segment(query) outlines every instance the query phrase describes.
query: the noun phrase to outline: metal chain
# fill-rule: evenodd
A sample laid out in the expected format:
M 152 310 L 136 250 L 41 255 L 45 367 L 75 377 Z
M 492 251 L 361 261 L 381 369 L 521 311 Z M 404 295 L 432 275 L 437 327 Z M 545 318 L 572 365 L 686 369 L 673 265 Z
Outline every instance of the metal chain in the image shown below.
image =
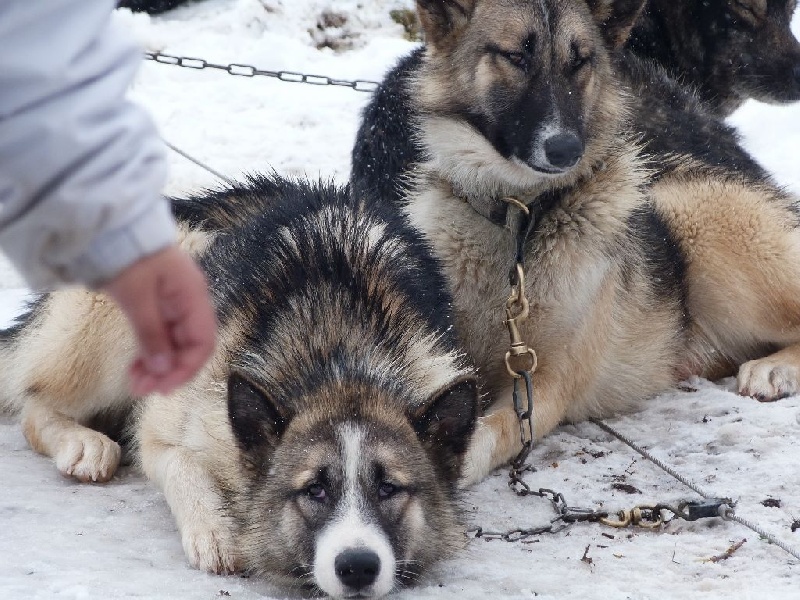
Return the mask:
M 184 56 L 177 56 L 156 52 L 144 52 L 144 58 L 161 64 L 172 65 L 195 70 L 210 69 L 224 71 L 231 75 L 246 77 L 263 76 L 277 79 L 281 81 L 292 83 L 303 83 L 311 85 L 347 87 L 356 91 L 370 93 L 375 91 L 380 86 L 378 82 L 363 80 L 350 80 L 338 79 L 322 75 L 307 74 L 290 71 L 275 71 L 260 69 L 251 65 L 233 63 L 225 65 L 213 63 L 204 59 Z
M 734 521 L 748 528 L 794 557 L 800 560 L 800 552 L 756 524 L 736 514 L 734 501 L 729 498 L 715 497 L 634 442 L 599 420 L 592 418 L 592 422 L 624 443 L 704 498 L 704 501 L 685 501 L 675 505 L 666 504 L 642 505 L 613 514 L 603 510 L 569 506 L 563 494 L 547 488 L 533 489 L 522 479 L 523 472 L 536 470 L 532 467 L 521 462 L 530 450 L 530 439 L 523 432 L 523 423 L 529 420 L 533 404 L 533 393 L 529 374 L 518 373 L 526 381 L 527 403 L 524 408 L 518 397 L 517 383 L 519 379 L 514 380 L 514 407 L 520 422 L 523 451 L 514 461 L 509 472 L 508 486 L 518 497 L 533 496 L 549 500 L 556 514 L 547 525 L 528 528 L 516 528 L 505 531 L 489 531 L 479 526 L 467 530 L 466 534 L 473 539 L 500 540 L 507 542 L 524 542 L 530 537 L 558 533 L 579 522 L 594 522 L 616 528 L 635 526 L 653 530 L 672 520 L 679 519 L 689 522 L 708 518 L 718 518 Z M 665 517 L 664 513 L 672 513 L 672 517 Z
M 599 509 L 570 506 L 562 493 L 546 488 L 534 490 L 524 483 L 522 488 L 515 488 L 510 480 L 509 485 L 518 496 L 534 496 L 549 500 L 556 514 L 547 525 L 529 528 L 517 528 L 504 531 L 488 531 L 480 526 L 467 530 L 466 534 L 474 539 L 499 540 L 510 542 L 523 542 L 528 538 L 541 535 L 558 533 L 579 522 L 593 522 L 615 528 L 624 528 L 632 526 L 648 529 L 655 529 L 672 520 L 679 519 L 691 522 L 708 518 L 729 518 L 732 502 L 726 498 L 713 498 L 698 502 L 686 501 L 673 505 L 663 503 L 640 505 L 613 513 Z M 516 470 L 517 475 L 512 478 L 515 469 L 511 469 L 510 478 L 518 482 L 520 470 Z M 533 471 L 528 465 L 524 470 Z
M 483 539 L 487 541 L 498 540 L 509 542 L 519 542 L 531 537 L 548 533 L 553 534 L 562 531 L 571 525 L 578 522 L 596 522 L 608 516 L 607 512 L 569 506 L 563 494 L 547 488 L 541 488 L 535 491 L 525 484 L 525 488 L 519 491 L 515 490 L 518 496 L 534 496 L 549 500 L 556 514 L 549 524 L 541 527 L 512 529 L 504 532 L 494 531 L 487 531 L 482 527 L 476 527 L 467 531 L 467 535 L 475 539 Z
M 727 499 L 717 499 L 703 503 L 684 502 L 676 508 L 666 504 L 636 506 L 632 509 L 619 511 L 614 518 L 605 510 L 569 506 L 563 494 L 547 488 L 533 489 L 523 480 L 523 472 L 535 470 L 525 463 L 532 448 L 535 437 L 533 420 L 534 396 L 533 376 L 537 367 L 537 357 L 535 351 L 526 344 L 518 327 L 528 318 L 530 305 L 526 295 L 524 259 L 524 247 L 535 221 L 527 206 L 517 198 L 508 197 L 502 199 L 522 212 L 517 224 L 515 261 L 510 273 L 511 293 L 506 302 L 505 310 L 506 316 L 505 323 L 509 333 L 510 345 L 505 357 L 505 366 L 513 382 L 512 403 L 519 425 L 521 450 L 511 463 L 508 486 L 518 497 L 533 496 L 549 500 L 556 514 L 547 525 L 530 528 L 517 528 L 506 531 L 486 531 L 480 526 L 468 530 L 467 535 L 477 539 L 522 542 L 532 536 L 557 533 L 578 522 L 598 522 L 608 526 L 620 528 L 632 525 L 653 529 L 665 523 L 663 511 L 669 511 L 677 518 L 688 520 L 720 516 L 732 503 Z M 520 394 L 520 380 L 525 382 L 525 394 Z
M 593 423 L 626 444 L 645 458 L 703 497 L 710 501 L 712 497 L 690 480 L 682 476 L 655 456 L 606 424 L 596 419 L 591 419 Z M 728 506 L 720 507 L 719 516 L 726 520 L 732 520 L 750 529 L 766 540 L 775 545 L 794 557 L 800 560 L 800 552 L 782 541 L 756 524 L 736 514 L 732 501 Z

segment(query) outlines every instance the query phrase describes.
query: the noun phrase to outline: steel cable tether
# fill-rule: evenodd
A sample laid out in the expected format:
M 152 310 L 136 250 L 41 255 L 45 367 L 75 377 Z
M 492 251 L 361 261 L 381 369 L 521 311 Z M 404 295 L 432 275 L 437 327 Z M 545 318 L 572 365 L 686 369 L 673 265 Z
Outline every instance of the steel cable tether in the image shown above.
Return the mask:
M 166 140 L 162 138 L 162 140 L 167 147 L 196 165 L 205 170 L 219 179 L 225 182 L 229 185 L 234 186 L 235 184 L 234 180 L 223 175 L 198 159 L 195 158 L 172 144 Z
M 624 443 L 648 460 L 694 491 L 705 499 L 718 498 L 716 494 L 710 494 L 691 480 L 680 474 L 674 469 L 628 438 L 605 423 L 597 419 L 590 419 L 594 424 Z M 750 529 L 769 542 L 777 546 L 800 561 L 800 551 L 782 541 L 758 525 L 736 514 L 733 506 L 723 506 L 719 516 L 726 520 L 734 521 Z

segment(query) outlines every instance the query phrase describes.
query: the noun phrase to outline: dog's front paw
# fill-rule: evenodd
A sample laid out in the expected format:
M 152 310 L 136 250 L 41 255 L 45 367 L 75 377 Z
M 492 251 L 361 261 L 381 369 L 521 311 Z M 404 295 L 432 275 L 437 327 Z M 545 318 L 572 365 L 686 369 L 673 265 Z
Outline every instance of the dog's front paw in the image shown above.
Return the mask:
M 57 468 L 63 475 L 73 477 L 83 482 L 106 482 L 112 478 L 119 464 L 121 456 L 121 449 L 118 444 L 100 432 L 85 429 L 65 434 L 54 456 Z
M 797 394 L 800 390 L 800 368 L 779 358 L 768 357 L 744 363 L 740 368 L 737 379 L 738 390 L 741 395 L 751 396 L 762 402 L 769 402 Z
M 189 562 L 192 567 L 205 571 L 217 574 L 230 574 L 236 572 L 239 568 L 237 555 L 231 534 L 224 530 L 198 524 L 184 532 L 182 536 L 183 547 Z

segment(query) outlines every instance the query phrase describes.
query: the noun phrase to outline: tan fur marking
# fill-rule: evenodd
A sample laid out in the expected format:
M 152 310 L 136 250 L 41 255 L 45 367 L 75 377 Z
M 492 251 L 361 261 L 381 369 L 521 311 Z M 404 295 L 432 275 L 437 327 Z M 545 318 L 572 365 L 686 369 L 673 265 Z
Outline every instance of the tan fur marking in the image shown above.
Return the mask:
M 214 233 L 205 231 L 195 230 L 190 230 L 183 226 L 179 226 L 178 240 L 181 247 L 191 255 L 197 257 L 203 254 L 216 237 Z
M 690 309 L 717 347 L 730 347 L 741 352 L 763 343 L 785 344 L 800 341 L 800 238 L 781 199 L 768 190 L 733 181 L 706 181 L 673 177 L 653 189 L 656 202 L 679 237 L 681 247 L 688 260 Z
M 734 363 L 743 363 L 738 376 L 739 393 L 770 401 L 800 391 L 800 262 L 800 237 L 788 204 L 791 200 L 774 190 L 734 179 L 697 179 L 679 174 L 667 178 L 653 188 L 655 200 L 679 238 L 682 249 L 688 260 L 688 305 L 698 324 L 696 345 L 716 348 L 721 358 L 732 357 Z M 718 365 L 717 355 L 713 355 L 700 372 L 708 376 Z M 765 358 L 752 361 L 772 345 L 783 346 L 783 350 Z
M 97 405 L 92 398 L 101 398 L 104 405 L 126 395 L 127 376 L 126 371 L 127 363 L 132 359 L 135 345 L 128 323 L 114 303 L 102 294 L 79 290 L 67 290 L 53 294 L 48 303 L 46 322 L 42 326 L 51 332 L 47 339 L 37 336 L 25 345 L 19 361 L 30 365 L 26 378 L 25 389 L 35 391 L 37 396 L 48 399 L 59 412 L 81 420 L 87 412 L 96 413 Z

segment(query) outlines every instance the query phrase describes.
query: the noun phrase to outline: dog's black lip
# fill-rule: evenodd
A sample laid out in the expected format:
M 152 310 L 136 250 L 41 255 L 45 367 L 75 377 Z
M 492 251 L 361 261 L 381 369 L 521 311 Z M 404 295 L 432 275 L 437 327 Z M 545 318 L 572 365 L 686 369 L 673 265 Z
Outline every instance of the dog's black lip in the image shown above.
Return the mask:
M 560 175 L 565 174 L 575 169 L 580 164 L 584 157 L 583 156 L 573 165 L 567 168 L 563 169 L 554 168 L 541 166 L 530 162 L 530 159 L 525 159 L 515 154 L 515 158 L 522 164 L 539 173 L 550 175 Z
M 534 171 L 538 172 L 551 175 L 558 175 L 566 173 L 574 169 L 577 164 L 573 166 L 563 170 L 559 169 L 550 169 L 543 167 L 536 166 L 526 162 Z

